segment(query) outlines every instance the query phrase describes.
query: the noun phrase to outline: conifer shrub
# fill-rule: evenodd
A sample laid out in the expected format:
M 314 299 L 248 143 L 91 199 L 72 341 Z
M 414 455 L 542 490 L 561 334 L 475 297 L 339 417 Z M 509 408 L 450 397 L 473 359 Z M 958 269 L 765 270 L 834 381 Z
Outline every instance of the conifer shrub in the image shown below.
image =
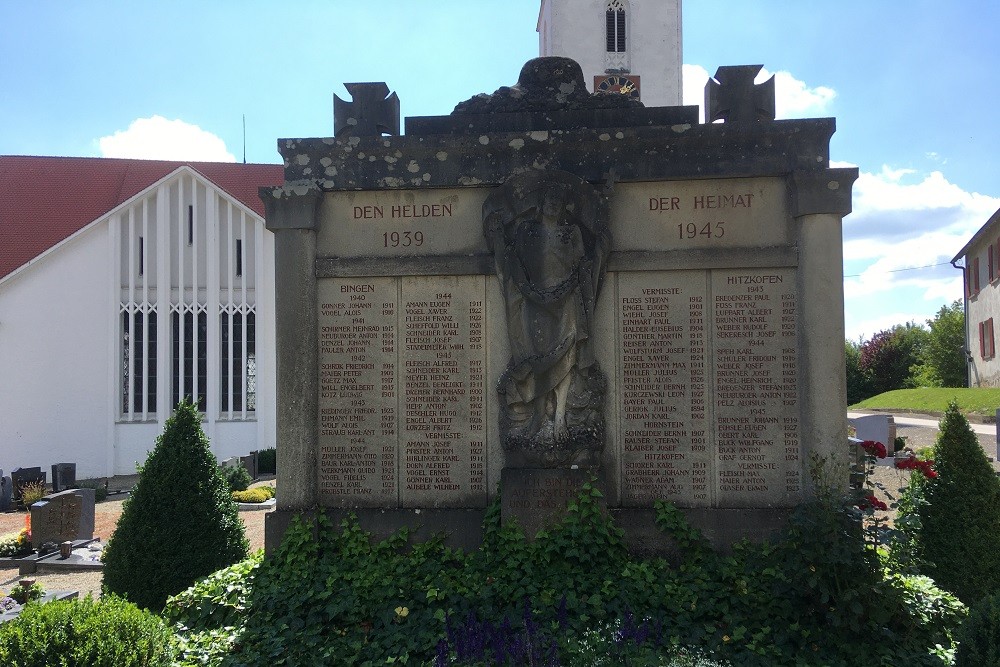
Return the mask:
M 973 607 L 958 632 L 956 638 L 959 643 L 955 656 L 955 667 L 1000 667 L 1000 593 L 983 599 Z
M 926 481 L 921 489 L 923 500 L 918 509 L 920 522 L 917 543 L 920 558 L 924 563 L 924 573 L 933 578 L 941 587 L 954 593 L 966 604 L 971 605 L 1000 587 L 1000 482 L 968 422 L 953 401 L 944 415 L 935 449 L 935 469 L 938 477 Z
M 232 492 L 246 491 L 253 481 L 248 471 L 241 465 L 228 467 L 222 469 L 222 474 Z
M 48 667 L 56 665 L 99 667 L 165 667 L 171 664 L 171 632 L 158 617 L 112 595 L 94 602 L 89 596 L 85 599 L 26 605 L 17 618 L 0 625 L 0 664 L 24 667 Z
M 200 425 L 200 414 L 191 403 L 181 402 L 140 471 L 139 479 L 125 503 L 115 531 L 103 554 L 104 570 L 103 586 L 105 591 L 117 594 L 144 608 L 160 611 L 168 596 L 179 593 L 200 578 L 247 557 L 248 545 L 238 511 Z

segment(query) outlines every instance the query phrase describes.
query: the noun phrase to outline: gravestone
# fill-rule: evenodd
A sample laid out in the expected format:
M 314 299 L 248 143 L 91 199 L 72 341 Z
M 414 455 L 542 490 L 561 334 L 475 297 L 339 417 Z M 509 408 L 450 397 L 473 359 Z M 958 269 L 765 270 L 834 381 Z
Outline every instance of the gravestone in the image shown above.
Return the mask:
M 13 505 L 12 482 L 10 477 L 3 475 L 3 471 L 0 469 L 0 512 L 7 512 L 13 510 Z
M 59 463 L 52 465 L 52 492 L 58 492 L 76 486 L 76 463 Z
M 253 480 L 257 480 L 259 476 L 258 471 L 258 465 L 257 452 L 251 452 L 249 455 L 240 457 L 241 464 L 248 472 Z
M 57 545 L 65 541 L 93 539 L 95 520 L 95 490 L 83 488 L 64 491 L 49 495 L 31 506 L 32 547 L 36 549 L 47 542 L 53 542 Z
M 758 66 L 721 68 L 706 92 L 711 116 L 724 122 L 699 124 L 697 107 L 645 108 L 621 95 L 588 95 L 577 63 L 563 58 L 540 58 L 526 64 L 516 85 L 461 102 L 449 116 L 407 118 L 405 135 L 394 136 L 399 103 L 385 84 L 349 84 L 354 102 L 338 102 L 335 138 L 279 140 L 285 164 L 285 184 L 261 190 L 276 252 L 279 504 L 267 520 L 267 546 L 273 549 L 292 516 L 320 505 L 335 517 L 355 512 L 364 527 L 382 536 L 403 525 L 446 530 L 453 545 L 475 546 L 486 506 L 500 490 L 504 519 L 515 518 L 532 530 L 557 517 L 582 484 L 593 479 L 634 547 L 655 551 L 653 503 L 670 499 L 717 544 L 766 535 L 811 493 L 809 460 L 820 457 L 847 488 L 841 228 L 858 170 L 829 168 L 829 145 L 834 119 L 774 120 L 773 84 L 753 85 Z
M 887 453 L 891 455 L 884 459 L 876 459 L 876 464 L 892 466 L 894 462 L 892 456 L 896 435 L 896 427 L 893 415 L 876 414 L 848 419 L 849 424 L 854 427 L 857 439 L 864 441 L 875 441 L 885 445 Z
M 13 470 L 11 474 L 13 499 L 18 503 L 21 499 L 21 490 L 26 485 L 40 482 L 44 485 L 46 482 L 46 474 L 42 472 L 40 467 L 33 467 L 31 468 L 18 468 Z

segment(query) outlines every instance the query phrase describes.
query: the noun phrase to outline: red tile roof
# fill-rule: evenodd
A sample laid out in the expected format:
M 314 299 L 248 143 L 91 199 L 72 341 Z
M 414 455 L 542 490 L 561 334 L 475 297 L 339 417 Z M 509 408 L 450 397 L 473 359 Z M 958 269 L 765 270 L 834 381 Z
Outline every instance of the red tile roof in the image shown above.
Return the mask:
M 0 156 L 0 279 L 182 166 L 187 165 L 233 197 L 263 217 L 263 204 L 258 196 L 258 187 L 279 185 L 284 181 L 282 165 L 167 161 L 101 158 Z

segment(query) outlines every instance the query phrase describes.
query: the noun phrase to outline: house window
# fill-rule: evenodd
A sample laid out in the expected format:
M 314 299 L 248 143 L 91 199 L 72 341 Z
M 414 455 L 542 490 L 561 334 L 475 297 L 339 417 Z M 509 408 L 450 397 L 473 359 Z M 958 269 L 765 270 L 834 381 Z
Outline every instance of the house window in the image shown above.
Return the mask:
M 221 316 L 221 411 L 228 412 L 254 411 L 256 406 L 255 313 L 223 312 Z
M 986 359 L 992 359 L 995 355 L 995 343 L 993 325 L 993 317 L 979 323 L 980 353 L 981 358 Z
M 172 333 L 172 400 L 175 407 L 183 397 L 190 399 L 203 413 L 206 409 L 207 361 L 207 316 L 204 311 L 196 313 L 189 312 L 173 312 L 171 317 Z
M 606 51 L 610 53 L 622 53 L 626 52 L 626 13 L 624 5 L 621 0 L 610 0 L 607 5 L 606 10 Z
M 148 412 L 154 414 L 156 410 L 157 344 L 156 335 L 157 329 L 155 311 L 144 315 L 143 311 L 129 312 L 122 312 L 122 413 L 127 414 Z

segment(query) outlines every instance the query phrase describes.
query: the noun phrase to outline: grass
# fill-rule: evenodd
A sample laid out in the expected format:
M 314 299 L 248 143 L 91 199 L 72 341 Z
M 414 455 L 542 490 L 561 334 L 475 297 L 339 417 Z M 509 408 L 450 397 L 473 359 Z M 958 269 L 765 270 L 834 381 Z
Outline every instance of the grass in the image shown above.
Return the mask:
M 906 412 L 933 413 L 944 413 L 950 401 L 955 400 L 963 413 L 984 416 L 994 416 L 1000 405 L 1000 388 L 920 388 L 889 391 L 850 406 L 851 409 L 885 409 Z

